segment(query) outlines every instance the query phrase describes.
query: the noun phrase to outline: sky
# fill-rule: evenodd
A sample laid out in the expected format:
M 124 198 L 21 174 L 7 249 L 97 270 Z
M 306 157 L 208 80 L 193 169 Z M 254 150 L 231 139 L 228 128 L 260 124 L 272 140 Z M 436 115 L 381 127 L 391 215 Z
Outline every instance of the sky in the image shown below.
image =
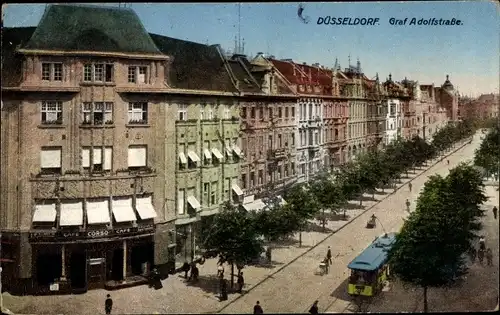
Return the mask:
M 476 96 L 482 93 L 498 93 L 500 83 L 499 78 L 500 25 L 499 6 L 493 1 L 432 1 L 422 2 L 345 2 L 333 3 L 308 2 L 302 4 L 304 8 L 302 16 L 308 18 L 309 23 L 302 22 L 297 15 L 299 3 L 240 3 L 240 17 L 238 17 L 238 3 L 222 4 L 170 3 L 138 3 L 126 4 L 137 13 L 147 31 L 154 33 L 201 43 L 219 44 L 226 50 L 234 50 L 234 40 L 240 29 L 240 37 L 244 38 L 246 55 L 253 57 L 258 52 L 268 53 L 280 59 L 292 59 L 297 62 L 316 63 L 332 67 L 337 57 L 343 69 L 348 66 L 349 55 L 353 66 L 359 58 L 363 72 L 372 79 L 378 72 L 380 79 L 385 79 L 390 73 L 395 81 L 407 78 L 425 84 L 442 85 L 447 74 L 461 94 Z M 36 26 L 43 14 L 46 4 L 8 4 L 2 9 L 4 26 L 8 27 L 25 26 Z M 318 18 L 327 16 L 342 18 L 379 18 L 378 25 L 317 25 Z M 463 25 L 448 26 L 408 25 L 412 18 L 459 19 Z M 406 25 L 390 25 L 390 18 L 401 19 L 408 18 Z M 98 5 L 118 6 L 118 3 Z

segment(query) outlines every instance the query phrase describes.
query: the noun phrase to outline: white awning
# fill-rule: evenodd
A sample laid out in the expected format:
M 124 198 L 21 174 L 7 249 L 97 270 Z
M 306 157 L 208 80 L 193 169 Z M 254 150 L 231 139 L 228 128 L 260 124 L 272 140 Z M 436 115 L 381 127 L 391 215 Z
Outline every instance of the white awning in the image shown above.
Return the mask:
M 187 159 L 184 153 L 185 152 L 179 152 L 179 158 L 181 163 L 183 164 L 187 164 Z
M 188 202 L 193 209 L 197 210 L 201 208 L 201 206 L 197 199 L 193 196 L 189 196 L 187 199 Z
M 266 206 L 266 204 L 260 199 L 256 199 L 258 200 L 255 200 L 251 203 L 243 204 L 243 208 L 248 211 L 254 211 L 258 212 L 265 208 Z
M 54 204 L 45 204 L 41 205 L 35 205 L 35 211 L 34 213 L 32 222 L 44 222 L 51 223 L 55 222 L 57 213 L 56 210 L 56 205 Z
M 87 215 L 87 224 L 106 224 L 111 222 L 110 217 L 108 203 L 109 205 L 109 200 L 104 200 L 100 201 L 92 201 L 86 203 Z
M 250 196 L 245 196 L 243 200 L 243 204 L 251 203 L 255 200 L 255 196 L 253 195 L 248 195 Z
M 143 220 L 155 218 L 157 216 L 156 212 L 153 207 L 151 197 L 146 197 L 144 198 L 137 198 L 136 201 L 136 209 L 141 219 Z
M 60 222 L 60 226 L 78 226 L 83 225 L 83 209 L 82 202 L 75 202 L 73 203 L 62 203 L 61 205 Z
M 118 222 L 125 222 L 136 221 L 137 219 L 133 208 L 132 207 L 132 201 L 131 197 L 126 199 L 114 199 L 112 202 L 112 209 L 113 215 L 117 223 Z
M 220 151 L 216 148 L 212 148 L 212 152 L 219 161 L 222 161 L 224 158 Z
M 176 219 L 175 224 L 176 225 L 184 225 L 192 223 L 197 221 L 197 218 L 195 217 L 191 217 L 193 218 L 180 218 Z
M 237 184 L 233 184 L 232 186 L 232 190 L 239 196 L 242 196 L 243 195 L 243 191 L 241 189 Z
M 233 148 L 233 150 L 236 154 L 237 155 L 241 157 L 243 154 L 241 150 L 237 145 L 233 145 L 232 150 Z
M 278 195 L 277 197 L 279 200 L 280 205 L 281 205 L 283 206 L 287 204 L 286 199 L 285 201 L 281 195 Z
M 212 155 L 210 151 L 211 150 L 205 149 L 204 150 L 204 154 L 206 159 L 210 160 L 212 159 Z
M 198 155 L 193 151 L 189 151 L 188 153 L 188 157 L 194 162 L 195 162 L 195 163 L 200 161 L 200 159 Z

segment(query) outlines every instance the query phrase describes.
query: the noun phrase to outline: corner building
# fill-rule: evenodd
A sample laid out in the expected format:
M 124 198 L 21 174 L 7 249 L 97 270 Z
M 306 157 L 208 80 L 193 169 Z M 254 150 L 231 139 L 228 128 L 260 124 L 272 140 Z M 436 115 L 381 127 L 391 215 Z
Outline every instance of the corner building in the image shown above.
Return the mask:
M 83 291 L 95 287 L 112 287 L 141 280 L 155 262 L 155 225 L 165 220 L 164 191 L 165 174 L 161 172 L 165 147 L 165 135 L 162 120 L 166 116 L 165 106 L 157 94 L 165 90 L 164 79 L 169 67 L 169 58 L 159 51 L 132 10 L 55 5 L 47 8 L 37 28 L 13 28 L 4 30 L 2 54 L 4 55 L 2 77 L 1 174 L 0 224 L 2 231 L 2 241 L 11 244 L 1 253 L 11 257 L 11 262 L 3 263 L 3 285 L 7 290 L 25 292 Z M 110 25 L 120 23 L 126 30 L 101 29 L 103 19 Z

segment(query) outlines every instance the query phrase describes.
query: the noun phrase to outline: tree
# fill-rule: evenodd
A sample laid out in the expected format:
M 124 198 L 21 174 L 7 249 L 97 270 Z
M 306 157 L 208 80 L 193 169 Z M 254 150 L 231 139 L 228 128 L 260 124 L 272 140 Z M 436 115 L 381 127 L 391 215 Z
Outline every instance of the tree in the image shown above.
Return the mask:
M 499 175 L 498 173 L 500 168 L 500 127 L 496 126 L 487 134 L 481 143 L 480 147 L 476 150 L 474 158 L 474 164 L 481 167 L 485 170 L 487 174 L 496 174 L 497 179 Z
M 314 197 L 321 210 L 321 214 L 318 218 L 322 223 L 324 230 L 326 227 L 327 217 L 325 214 L 325 210 L 329 210 L 333 213 L 336 213 L 345 202 L 346 201 L 339 186 L 333 182 L 334 179 L 327 173 L 321 173 L 316 179 L 316 180 L 309 185 L 310 191 Z
M 243 266 L 252 260 L 260 256 L 263 251 L 263 242 L 256 231 L 254 222 L 246 210 L 235 207 L 227 201 L 220 212 L 214 216 L 211 228 L 208 232 L 203 241 L 203 247 L 206 249 L 214 250 L 221 254 L 234 270 L 234 263 L 238 266 Z M 231 284 L 233 284 L 234 272 L 231 272 Z
M 302 243 L 302 236 L 301 232 L 305 227 L 309 219 L 311 219 L 319 212 L 320 206 L 317 201 L 310 192 L 309 188 L 307 184 L 298 184 L 293 186 L 285 192 L 284 197 L 287 203 L 287 208 L 294 214 L 294 218 L 299 226 L 299 247 Z
M 402 229 L 389 253 L 389 259 L 392 272 L 405 282 L 423 287 L 424 293 L 424 312 L 428 312 L 427 294 L 429 288 L 450 285 L 467 272 L 467 268 L 464 257 L 470 248 L 473 239 L 481 228 L 479 220 L 484 213 L 479 206 L 486 200 L 480 176 L 470 165 L 462 164 L 452 170 L 446 178 L 439 176 L 431 176 L 425 184 L 422 192 L 419 196 L 416 209 L 404 224 Z
M 251 214 L 254 224 L 257 233 L 265 237 L 270 242 L 274 242 L 288 236 L 292 233 L 300 230 L 300 221 L 297 214 L 293 212 L 289 203 L 283 204 L 275 202 L 271 202 L 268 207 L 263 211 Z

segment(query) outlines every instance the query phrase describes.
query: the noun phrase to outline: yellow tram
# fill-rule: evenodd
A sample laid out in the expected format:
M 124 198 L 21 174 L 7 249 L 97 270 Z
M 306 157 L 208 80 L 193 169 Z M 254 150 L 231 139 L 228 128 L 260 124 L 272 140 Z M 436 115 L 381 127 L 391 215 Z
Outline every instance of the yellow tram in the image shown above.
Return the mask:
M 387 233 L 375 239 L 373 243 L 357 256 L 354 260 L 349 263 L 348 267 L 351 272 L 348 283 L 348 294 L 356 296 L 373 296 L 379 293 L 382 289 L 389 273 L 387 252 L 393 245 L 395 241 L 396 233 Z

